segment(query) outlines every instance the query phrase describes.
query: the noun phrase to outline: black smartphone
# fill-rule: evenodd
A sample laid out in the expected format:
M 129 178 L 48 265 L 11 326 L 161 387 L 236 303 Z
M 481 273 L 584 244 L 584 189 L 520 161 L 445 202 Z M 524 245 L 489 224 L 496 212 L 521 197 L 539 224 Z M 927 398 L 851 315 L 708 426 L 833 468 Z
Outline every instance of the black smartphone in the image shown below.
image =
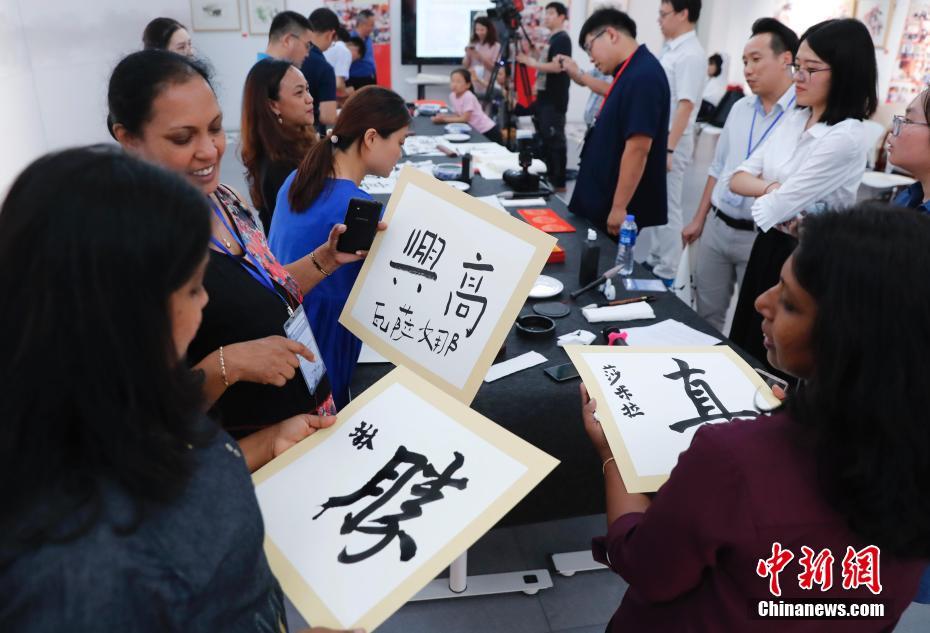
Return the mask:
M 573 363 L 568 363 L 546 368 L 543 371 L 556 382 L 562 382 L 579 377 L 579 375 Z
M 338 237 L 337 250 L 341 252 L 350 253 L 369 250 L 375 237 L 382 207 L 381 203 L 375 201 L 358 198 L 351 198 L 348 204 L 344 222 L 348 229 Z

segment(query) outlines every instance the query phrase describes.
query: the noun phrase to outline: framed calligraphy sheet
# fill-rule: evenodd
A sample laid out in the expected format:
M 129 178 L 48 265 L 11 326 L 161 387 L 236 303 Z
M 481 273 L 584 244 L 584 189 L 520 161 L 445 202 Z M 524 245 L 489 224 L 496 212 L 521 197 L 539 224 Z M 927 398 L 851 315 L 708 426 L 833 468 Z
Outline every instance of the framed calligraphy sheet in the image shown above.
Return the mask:
M 407 369 L 397 368 L 341 410 L 337 424 L 309 437 L 254 474 L 256 493 L 265 524 L 267 557 L 286 594 L 310 624 L 340 629 L 362 627 L 371 632 L 503 517 L 556 466 L 557 461 L 472 410 Z
M 384 217 L 390 228 L 377 236 L 340 317 L 340 322 L 369 346 L 396 365 L 407 367 L 464 403 L 470 404 L 555 244 L 555 238 L 413 168 L 405 167 L 401 172 Z
M 565 347 L 591 397 L 597 399 L 597 416 L 602 426 L 628 492 L 654 492 L 665 482 L 683 450 L 687 449 L 698 427 L 704 424 L 728 421 L 734 418 L 757 417 L 761 409 L 770 410 L 779 403 L 761 377 L 729 347 L 719 346 L 677 348 L 639 347 L 575 346 Z

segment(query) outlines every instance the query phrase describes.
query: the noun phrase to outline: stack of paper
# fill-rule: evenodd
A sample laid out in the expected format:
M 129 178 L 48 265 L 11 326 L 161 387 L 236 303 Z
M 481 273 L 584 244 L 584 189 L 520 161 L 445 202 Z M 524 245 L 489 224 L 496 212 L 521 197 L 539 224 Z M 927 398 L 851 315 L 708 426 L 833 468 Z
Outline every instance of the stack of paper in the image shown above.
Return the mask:
M 665 347 L 704 346 L 715 345 L 719 343 L 721 339 L 696 330 L 674 319 L 667 319 L 656 324 L 648 326 L 629 328 L 623 329 L 628 334 L 626 341 L 629 346 L 660 346 Z

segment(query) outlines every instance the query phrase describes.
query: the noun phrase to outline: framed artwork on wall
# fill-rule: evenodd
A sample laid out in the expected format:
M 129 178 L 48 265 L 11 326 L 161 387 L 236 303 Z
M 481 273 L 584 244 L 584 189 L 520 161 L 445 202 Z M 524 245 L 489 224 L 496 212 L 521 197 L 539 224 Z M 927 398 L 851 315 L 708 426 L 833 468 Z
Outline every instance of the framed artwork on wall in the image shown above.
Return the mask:
M 239 31 L 241 27 L 241 19 L 238 0 L 191 0 L 191 26 L 193 31 Z
M 268 35 L 271 23 L 275 16 L 286 9 L 286 5 L 285 0 L 247 0 L 248 18 L 249 33 L 253 35 Z
M 807 29 L 815 24 L 828 19 L 854 17 L 856 13 L 856 0 L 821 0 L 817 2 L 803 2 L 799 0 L 775 0 L 773 10 L 774 17 L 794 30 L 799 36 Z
M 895 8 L 895 0 L 857 0 L 855 17 L 864 23 L 872 36 L 875 47 L 887 50 L 887 42 L 890 28 L 890 24 Z

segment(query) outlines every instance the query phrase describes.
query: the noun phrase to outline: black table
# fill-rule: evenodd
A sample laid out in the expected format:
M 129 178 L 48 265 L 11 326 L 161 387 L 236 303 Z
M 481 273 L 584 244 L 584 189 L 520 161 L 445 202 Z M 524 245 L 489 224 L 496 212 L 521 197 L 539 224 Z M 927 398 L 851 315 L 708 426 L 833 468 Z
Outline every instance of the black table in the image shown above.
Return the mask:
M 558 243 L 566 252 L 566 262 L 546 265 L 542 272 L 561 281 L 566 287 L 560 295 L 547 299 L 528 299 L 520 314 L 531 313 L 533 304 L 542 301 L 561 301 L 572 308 L 569 316 L 556 320 L 556 334 L 552 339 L 531 340 L 521 337 L 512 328 L 506 340 L 505 356 L 499 360 L 509 359 L 535 350 L 548 358 L 546 363 L 481 386 L 472 404 L 473 409 L 561 461 L 558 467 L 503 519 L 499 525 L 511 525 L 602 513 L 604 509 L 603 483 L 600 462 L 584 430 L 580 413 L 579 378 L 557 384 L 542 372 L 545 367 L 571 362 L 564 350 L 556 346 L 555 337 L 579 329 L 586 329 L 599 335 L 595 344 L 606 344 L 599 332 L 607 326 L 637 327 L 672 318 L 698 330 L 718 337 L 725 338 L 671 292 L 652 293 L 659 298 L 653 305 L 657 319 L 589 324 L 581 313 L 580 307 L 603 299 L 603 295 L 595 290 L 582 295 L 575 301 L 568 299 L 568 293 L 577 288 L 582 244 L 591 225 L 587 220 L 573 215 L 559 198 L 552 195 L 547 204 L 578 230 L 574 233 L 557 233 Z M 352 393 L 360 393 L 391 370 L 391 364 L 358 365 L 352 384 Z M 597 242 L 600 247 L 599 272 L 614 266 L 616 243 L 599 232 Z M 490 181 L 475 176 L 469 191 L 474 196 L 492 195 L 507 189 L 502 181 Z M 442 134 L 442 127 L 418 116 L 412 127 L 419 133 Z M 633 278 L 655 278 L 637 264 Z M 642 291 L 628 292 L 619 286 L 617 299 L 640 295 Z M 751 366 L 756 364 L 751 357 L 730 344 Z M 425 156 L 410 159 L 431 159 Z

